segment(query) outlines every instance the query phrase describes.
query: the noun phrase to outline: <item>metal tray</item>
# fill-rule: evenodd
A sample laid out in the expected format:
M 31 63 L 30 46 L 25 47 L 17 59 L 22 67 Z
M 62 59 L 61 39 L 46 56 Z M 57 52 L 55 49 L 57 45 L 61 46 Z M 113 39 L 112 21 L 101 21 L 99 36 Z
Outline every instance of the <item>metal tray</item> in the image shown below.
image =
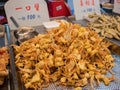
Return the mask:
M 98 86 L 96 87 L 95 85 L 94 90 L 120 90 L 120 67 L 119 69 L 120 65 L 120 56 L 116 55 L 117 54 L 112 54 L 113 56 L 116 60 L 115 61 L 115 65 L 113 69 L 114 74 L 115 72 L 115 77 L 118 79 L 116 80 L 112 82 L 111 82 L 109 86 L 106 86 L 102 83 L 101 82 L 99 88 Z M 24 85 L 20 79 L 20 74 L 18 77 L 16 74 L 18 72 L 15 72 L 16 70 L 13 72 L 11 73 L 14 73 L 15 77 L 13 79 L 16 80 L 14 83 L 14 87 L 15 85 L 16 89 L 13 90 L 25 90 L 25 89 Z M 52 83 L 48 86 L 50 87 L 44 88 L 42 89 L 44 90 L 74 90 L 72 89 L 74 88 L 70 87 L 56 86 L 56 85 Z M 14 32 L 12 32 L 14 31 L 10 32 L 9 28 L 8 31 L 6 33 L 8 34 L 8 38 L 9 40 L 8 41 L 10 45 L 14 43 L 15 44 L 17 40 L 16 40 L 14 36 Z M 42 28 L 42 34 L 43 32 L 44 34 L 45 28 L 43 26 L 38 26 L 36 30 L 40 33 L 39 29 L 40 31 L 41 29 L 38 28 Z M 11 59 L 14 60 L 14 56 L 13 52 L 12 47 L 10 47 L 11 51 L 10 55 L 11 53 Z M 89 85 L 84 87 L 83 86 L 83 90 L 90 90 L 90 86 Z M 13 61 L 12 62 L 12 63 L 14 66 L 13 68 L 15 69 L 15 65 Z M 110 74 L 111 73 L 107 73 L 108 77 Z M 19 88 L 17 87 L 19 84 L 20 87 Z M 16 81 L 18 80 L 18 82 Z M 17 76 L 17 79 L 16 77 Z

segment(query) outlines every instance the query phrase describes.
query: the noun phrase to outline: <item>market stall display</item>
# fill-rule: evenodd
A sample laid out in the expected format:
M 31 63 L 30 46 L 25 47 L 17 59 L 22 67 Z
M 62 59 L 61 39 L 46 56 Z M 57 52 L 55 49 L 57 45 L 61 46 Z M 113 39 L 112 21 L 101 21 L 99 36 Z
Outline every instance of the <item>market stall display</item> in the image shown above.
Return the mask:
M 28 89 L 35 89 L 33 90 L 41 89 L 48 86 L 52 82 L 56 83 L 58 85 L 68 86 L 72 86 L 81 89 L 81 87 L 85 86 L 90 82 L 91 87 L 93 88 L 96 81 L 96 85 L 100 85 L 100 82 L 103 81 L 105 85 L 109 85 L 111 81 L 115 80 L 114 74 L 113 74 L 112 69 L 114 65 L 114 59 L 111 54 L 111 53 L 108 48 L 110 44 L 108 42 L 104 41 L 104 38 L 100 37 L 97 33 L 87 28 L 81 26 L 77 24 L 73 24 L 68 22 L 62 21 L 60 21 L 61 25 L 59 27 L 51 29 L 47 34 L 39 34 L 39 35 L 20 44 L 20 46 L 14 45 L 13 45 L 15 56 L 15 63 L 21 76 L 21 80 L 22 80 L 27 90 Z M 106 72 L 107 74 L 109 71 L 112 75 L 113 76 L 106 76 Z
M 3 78 L 1 76 L 9 77 L 10 80 L 5 80 L 5 87 L 8 89 L 3 89 L 1 86 L 4 86 L 4 84 L 0 86 L 0 90 L 44 90 L 88 90 L 92 89 L 99 90 L 120 90 L 120 74 L 119 76 L 120 68 L 119 69 L 120 61 L 120 57 L 117 55 L 120 55 L 120 29 L 119 31 L 120 25 L 120 17 L 116 15 L 116 16 L 105 15 L 107 12 L 103 15 L 100 11 L 99 0 L 73 0 L 74 8 L 75 14 L 74 12 L 75 17 L 73 16 L 65 17 L 66 15 L 59 17 L 55 17 L 49 18 L 48 14 L 47 5 L 44 0 L 22 0 L 18 4 L 18 0 L 11 0 L 6 3 L 5 8 L 9 26 L 8 24 L 5 25 L 5 32 L 1 31 L 1 26 L 0 29 L 0 38 L 6 35 L 5 38 L 4 43 L 7 43 L 6 47 L 0 48 L 0 63 L 0 84 L 4 83 L 3 82 Z M 59 5 L 55 4 L 54 10 L 58 10 L 59 11 L 65 9 L 58 3 Z M 84 20 L 88 14 L 90 22 Z M 113 8 L 113 4 L 107 6 L 107 7 L 111 7 L 107 9 Z M 7 59 L 9 59 L 10 64 L 8 65 Z M 55 25 L 54 21 L 60 24 Z M 5 58 L 3 54 L 4 49 L 5 51 Z M 89 14 L 96 13 L 98 14 L 89 15 Z M 105 4 L 101 5 L 106 8 Z M 65 0 L 59 0 L 63 2 Z M 1 57 L 4 57 L 3 60 Z M 9 73 L 6 71 L 9 70 Z M 54 11 L 52 12 L 58 12 Z M 57 15 L 57 13 L 54 14 Z

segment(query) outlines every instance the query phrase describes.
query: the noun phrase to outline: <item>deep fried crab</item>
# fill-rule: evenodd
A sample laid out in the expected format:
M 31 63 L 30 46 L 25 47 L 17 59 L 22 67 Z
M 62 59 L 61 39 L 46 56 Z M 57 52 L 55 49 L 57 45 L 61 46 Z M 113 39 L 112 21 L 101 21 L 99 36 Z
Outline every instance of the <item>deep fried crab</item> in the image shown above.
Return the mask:
M 77 24 L 73 24 L 66 22 L 60 21 L 61 25 L 59 27 L 55 28 L 54 28 L 46 34 L 40 34 L 34 38 L 24 42 L 19 46 L 15 45 L 13 45 L 15 54 L 15 61 L 17 68 L 18 68 L 21 75 L 21 78 L 25 85 L 26 89 L 27 89 L 31 88 L 35 90 L 40 89 L 47 86 L 52 82 L 56 83 L 58 85 L 70 86 L 77 87 L 76 90 L 88 84 L 89 83 L 90 83 L 92 88 L 95 81 L 98 86 L 102 80 L 103 81 L 105 85 L 109 85 L 110 82 L 114 80 L 113 74 L 113 72 L 111 77 L 109 77 L 105 76 L 106 73 L 111 71 L 111 70 L 114 65 L 114 59 L 111 54 L 111 53 L 108 48 L 108 43 L 103 41 L 103 38 L 99 36 L 96 32 L 90 30 Z

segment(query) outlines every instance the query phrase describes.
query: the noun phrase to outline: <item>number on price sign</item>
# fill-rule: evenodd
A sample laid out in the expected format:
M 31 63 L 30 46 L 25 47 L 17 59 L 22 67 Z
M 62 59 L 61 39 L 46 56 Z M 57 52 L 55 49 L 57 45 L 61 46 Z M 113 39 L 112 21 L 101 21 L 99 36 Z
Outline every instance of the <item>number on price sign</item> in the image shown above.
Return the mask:
M 36 18 L 35 14 L 30 14 L 32 15 L 27 15 L 27 19 L 30 20 L 35 19 Z

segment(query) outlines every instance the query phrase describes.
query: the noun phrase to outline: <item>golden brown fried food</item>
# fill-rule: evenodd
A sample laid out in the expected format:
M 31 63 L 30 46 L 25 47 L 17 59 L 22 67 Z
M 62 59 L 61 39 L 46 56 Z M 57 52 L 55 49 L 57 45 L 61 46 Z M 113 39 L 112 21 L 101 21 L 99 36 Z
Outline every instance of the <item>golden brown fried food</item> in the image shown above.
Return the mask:
M 9 56 L 8 49 L 6 47 L 2 47 L 1 49 L 0 47 L 0 84 L 1 86 L 4 82 L 5 75 L 6 77 L 8 75 L 8 71 L 6 67 L 8 65 L 9 61 Z
M 60 27 L 54 28 L 46 34 L 40 34 L 34 38 L 24 42 L 19 46 L 15 45 L 13 45 L 15 54 L 15 61 L 17 68 L 18 68 L 21 75 L 21 78 L 25 85 L 26 89 L 30 89 L 31 88 L 35 90 L 40 89 L 47 86 L 52 82 L 56 83 L 59 85 L 79 87 L 75 89 L 77 90 L 86 85 L 90 82 L 92 88 L 95 81 L 98 86 L 101 81 L 102 81 L 107 85 L 115 78 L 111 79 L 110 78 L 105 76 L 106 73 L 110 71 L 114 65 L 114 63 L 113 65 L 114 59 L 111 55 L 111 53 L 108 48 L 109 44 L 102 39 L 97 33 L 88 29 L 77 24 L 73 24 L 66 22 L 61 21 L 61 23 Z
M 89 18 L 95 18 L 95 20 L 94 21 L 89 23 L 88 26 L 90 29 L 95 31 L 101 35 L 102 36 L 109 38 L 114 38 L 118 40 L 120 40 L 120 16 L 112 16 L 101 14 L 102 15 L 92 14 L 94 15 L 90 15 Z

